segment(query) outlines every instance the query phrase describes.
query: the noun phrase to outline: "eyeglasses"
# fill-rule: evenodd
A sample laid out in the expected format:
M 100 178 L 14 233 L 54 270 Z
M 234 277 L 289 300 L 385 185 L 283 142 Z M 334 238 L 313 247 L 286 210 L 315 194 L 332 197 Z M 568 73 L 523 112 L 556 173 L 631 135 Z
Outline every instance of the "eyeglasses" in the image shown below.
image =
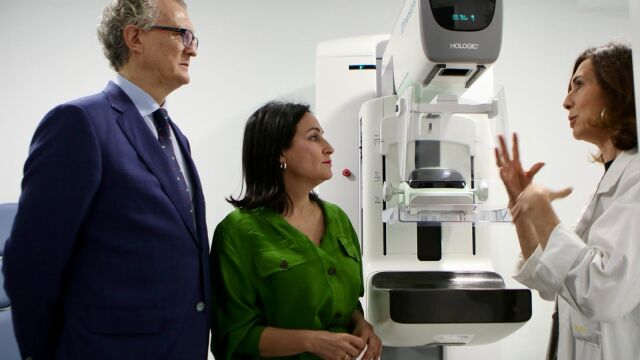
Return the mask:
M 155 29 L 173 32 L 178 33 L 181 35 L 182 42 L 185 48 L 189 48 L 193 45 L 197 50 L 199 43 L 198 38 L 194 36 L 193 32 L 191 30 L 184 28 L 154 25 L 149 28 L 151 29 Z

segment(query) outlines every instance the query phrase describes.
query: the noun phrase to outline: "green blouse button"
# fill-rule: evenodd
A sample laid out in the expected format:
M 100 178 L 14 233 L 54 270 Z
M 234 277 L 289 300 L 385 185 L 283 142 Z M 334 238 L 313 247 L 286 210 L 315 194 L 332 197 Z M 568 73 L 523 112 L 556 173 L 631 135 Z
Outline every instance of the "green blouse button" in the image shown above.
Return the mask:
M 286 260 L 282 260 L 280 264 L 280 268 L 284 270 L 287 270 L 289 267 L 289 265 L 287 261 Z

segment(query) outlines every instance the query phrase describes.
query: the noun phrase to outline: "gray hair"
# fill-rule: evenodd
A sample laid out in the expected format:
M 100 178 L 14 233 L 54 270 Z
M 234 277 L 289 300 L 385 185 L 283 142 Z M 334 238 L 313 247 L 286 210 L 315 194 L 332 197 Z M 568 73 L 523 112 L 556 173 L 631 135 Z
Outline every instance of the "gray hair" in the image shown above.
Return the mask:
M 98 37 L 103 46 L 103 51 L 111 66 L 117 71 L 129 60 L 129 50 L 124 40 L 123 29 L 128 25 L 134 25 L 144 30 L 150 29 L 158 15 L 156 0 L 112 0 L 110 4 L 104 8 L 103 13 L 99 20 L 97 31 Z M 182 0 L 174 0 L 179 4 L 186 9 L 186 3 Z

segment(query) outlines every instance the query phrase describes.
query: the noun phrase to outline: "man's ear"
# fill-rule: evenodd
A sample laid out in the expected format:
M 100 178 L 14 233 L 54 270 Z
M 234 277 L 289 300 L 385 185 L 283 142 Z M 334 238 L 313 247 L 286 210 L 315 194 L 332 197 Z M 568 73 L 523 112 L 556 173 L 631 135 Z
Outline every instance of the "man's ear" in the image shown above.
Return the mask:
M 141 40 L 142 30 L 136 26 L 131 24 L 129 24 L 124 27 L 123 32 L 124 41 L 131 52 L 138 53 L 142 53 L 144 48 Z

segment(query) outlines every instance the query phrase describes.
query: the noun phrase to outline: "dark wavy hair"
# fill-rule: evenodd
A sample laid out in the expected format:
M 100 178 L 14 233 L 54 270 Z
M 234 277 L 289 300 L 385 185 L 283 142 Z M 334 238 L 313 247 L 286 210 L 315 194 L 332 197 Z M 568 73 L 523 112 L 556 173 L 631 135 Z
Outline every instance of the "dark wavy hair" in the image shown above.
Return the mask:
M 635 101 L 633 77 L 632 52 L 631 47 L 619 43 L 611 42 L 601 46 L 589 48 L 579 55 L 575 62 L 572 77 L 581 63 L 587 59 L 591 60 L 596 76 L 597 82 L 602 89 L 605 97 L 606 110 L 603 116 L 589 122 L 592 126 L 613 131 L 612 141 L 614 146 L 620 150 L 629 150 L 637 146 L 637 135 Z M 597 155 L 596 160 L 601 156 Z
M 235 207 L 249 210 L 261 207 L 265 207 L 281 214 L 292 212 L 292 204 L 291 200 L 286 192 L 282 170 L 280 166 L 280 157 L 285 149 L 289 148 L 296 131 L 297 124 L 305 114 L 311 112 L 308 104 L 278 102 L 274 101 L 266 104 L 254 112 L 249 118 L 245 126 L 242 155 L 242 162 L 244 186 L 244 195 L 237 198 L 230 196 L 225 199 Z M 319 201 L 317 196 L 313 191 L 310 195 L 312 200 Z

